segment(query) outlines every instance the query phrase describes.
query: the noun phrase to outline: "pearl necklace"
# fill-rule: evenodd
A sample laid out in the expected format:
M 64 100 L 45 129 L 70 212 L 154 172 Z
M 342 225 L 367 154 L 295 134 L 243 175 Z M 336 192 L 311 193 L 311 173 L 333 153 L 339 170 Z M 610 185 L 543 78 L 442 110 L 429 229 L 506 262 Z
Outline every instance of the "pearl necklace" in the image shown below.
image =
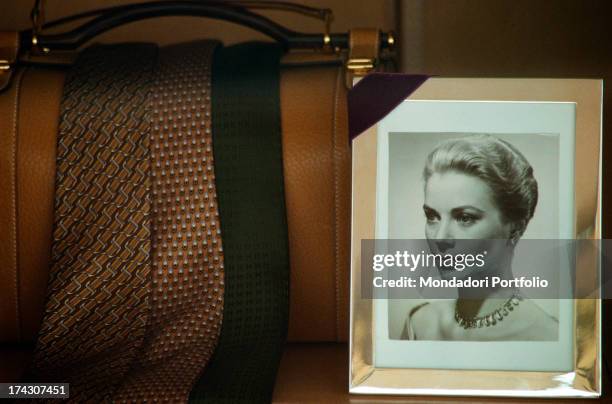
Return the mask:
M 469 329 L 493 326 L 500 322 L 514 310 L 524 298 L 516 291 L 501 307 L 486 315 L 474 317 L 467 319 L 460 315 L 456 304 L 455 307 L 455 319 L 459 325 L 465 329 Z

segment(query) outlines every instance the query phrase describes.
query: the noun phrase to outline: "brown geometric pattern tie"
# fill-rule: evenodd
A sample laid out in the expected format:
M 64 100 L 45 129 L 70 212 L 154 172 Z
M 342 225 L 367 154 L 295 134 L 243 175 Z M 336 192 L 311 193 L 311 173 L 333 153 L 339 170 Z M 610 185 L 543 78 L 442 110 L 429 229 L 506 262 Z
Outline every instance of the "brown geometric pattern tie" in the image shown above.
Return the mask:
M 219 336 L 222 316 L 224 287 L 223 256 L 215 182 L 211 127 L 211 64 L 216 42 L 196 42 L 166 47 L 160 50 L 160 69 L 150 105 L 152 109 L 151 147 L 152 193 L 152 282 L 151 311 L 143 346 L 125 380 L 112 399 L 118 402 L 137 402 L 150 401 L 187 402 L 192 385 L 202 372 L 213 352 Z
M 45 313 L 37 344 L 31 372 L 40 381 L 70 382 L 70 399 L 77 401 L 107 401 L 116 385 L 123 378 L 142 343 L 149 309 L 150 274 L 149 183 L 150 162 L 149 153 L 149 121 L 147 108 L 157 52 L 153 45 L 130 44 L 93 47 L 83 52 L 67 76 L 61 108 L 61 119 L 58 139 L 54 237 L 52 251 L 52 262 Z

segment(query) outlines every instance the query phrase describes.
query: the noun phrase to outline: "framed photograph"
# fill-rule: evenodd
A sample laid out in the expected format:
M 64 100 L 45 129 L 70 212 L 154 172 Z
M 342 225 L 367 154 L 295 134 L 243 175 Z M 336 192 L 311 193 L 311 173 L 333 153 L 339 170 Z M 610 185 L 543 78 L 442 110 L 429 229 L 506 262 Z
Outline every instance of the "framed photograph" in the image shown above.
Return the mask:
M 552 397 L 597 397 L 601 396 L 601 267 L 600 258 L 602 80 L 577 79 L 429 78 L 352 140 L 353 159 L 350 368 L 349 391 L 356 394 L 383 394 Z M 376 103 L 383 90 L 366 102 Z

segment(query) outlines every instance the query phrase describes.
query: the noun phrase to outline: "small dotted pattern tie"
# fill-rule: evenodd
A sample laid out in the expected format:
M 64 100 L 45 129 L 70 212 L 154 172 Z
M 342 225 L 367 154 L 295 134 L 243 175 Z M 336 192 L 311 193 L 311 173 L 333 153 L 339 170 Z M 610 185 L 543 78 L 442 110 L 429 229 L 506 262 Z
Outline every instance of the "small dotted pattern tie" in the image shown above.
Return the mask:
M 28 381 L 57 382 L 70 382 L 70 400 L 78 402 L 88 401 L 99 402 L 108 400 L 113 390 L 125 375 L 143 341 L 149 310 L 151 236 L 148 216 L 150 212 L 149 183 L 150 162 L 149 149 L 149 119 L 147 109 L 157 52 L 154 45 L 128 44 L 108 46 L 96 46 L 83 51 L 67 75 L 62 103 L 57 152 L 56 191 L 52 259 L 45 312 Z
M 215 349 L 221 327 L 224 285 L 223 256 L 216 191 L 211 126 L 211 64 L 216 42 L 207 41 L 169 46 L 160 50 L 159 72 L 150 103 L 152 122 L 150 144 L 151 148 L 152 214 L 152 279 L 151 312 L 143 345 L 124 382 L 112 399 L 117 402 L 186 402 L 193 383 L 203 370 Z

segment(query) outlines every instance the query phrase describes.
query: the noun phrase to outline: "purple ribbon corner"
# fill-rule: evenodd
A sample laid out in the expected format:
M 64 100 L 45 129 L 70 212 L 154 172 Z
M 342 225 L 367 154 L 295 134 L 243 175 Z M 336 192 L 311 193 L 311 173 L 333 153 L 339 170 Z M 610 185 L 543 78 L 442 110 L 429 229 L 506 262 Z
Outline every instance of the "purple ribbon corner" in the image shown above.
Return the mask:
M 383 73 L 375 72 L 367 75 L 356 84 L 348 93 L 349 142 L 375 124 L 387 115 L 424 83 L 429 77 L 428 75 L 395 73 Z

